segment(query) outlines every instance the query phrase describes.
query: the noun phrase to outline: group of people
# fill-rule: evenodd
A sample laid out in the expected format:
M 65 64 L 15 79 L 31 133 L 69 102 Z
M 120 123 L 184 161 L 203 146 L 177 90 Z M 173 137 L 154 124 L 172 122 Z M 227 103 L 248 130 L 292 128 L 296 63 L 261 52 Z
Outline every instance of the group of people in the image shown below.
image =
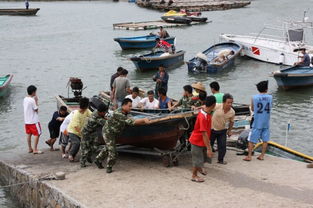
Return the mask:
M 117 99 L 116 103 L 117 107 L 112 114 L 108 116 L 108 106 L 101 103 L 93 113 L 89 109 L 89 98 L 80 98 L 79 109 L 68 113 L 68 109 L 64 106 L 60 106 L 59 110 L 54 112 L 51 120 L 48 125 L 50 135 L 50 139 L 45 142 L 51 150 L 55 150 L 53 146 L 59 136 L 62 153 L 62 158 L 68 158 L 69 162 L 74 162 L 79 149 L 81 152 L 80 163 L 82 168 L 86 167 L 87 162 L 96 164 L 98 168 L 104 168 L 102 164 L 106 158 L 106 169 L 107 173 L 111 173 L 116 160 L 117 153 L 116 146 L 116 140 L 126 126 L 146 124 L 151 124 L 150 120 L 146 118 L 134 120 L 128 116 L 132 108 L 140 106 L 145 108 L 154 109 L 158 108 L 172 110 L 178 107 L 186 109 L 198 109 L 198 115 L 192 132 L 190 138 L 193 169 L 192 174 L 192 181 L 199 182 L 205 181 L 198 174 L 206 175 L 203 165 L 207 158 L 211 158 L 214 151 L 214 144 L 217 140 L 217 150 L 218 154 L 217 161 L 220 164 L 228 164 L 224 159 L 226 154 L 226 142 L 227 136 L 231 136 L 234 123 L 235 113 L 232 107 L 233 101 L 233 96 L 228 93 L 221 93 L 219 83 L 214 81 L 210 85 L 212 95 L 208 96 L 204 85 L 200 82 L 183 86 L 183 97 L 176 102 L 166 97 L 168 76 L 161 66 L 159 71 L 153 78 L 156 82 L 156 91 L 158 94 L 158 99 L 155 98 L 155 94 L 153 90 L 148 91 L 146 98 L 138 99 L 139 89 L 135 86 L 131 91 L 126 69 L 118 68 L 119 76 L 114 75 L 111 81 L 112 91 L 112 97 Z M 243 159 L 251 162 L 253 146 L 260 138 L 263 142 L 262 154 L 256 159 L 263 160 L 267 144 L 269 140 L 269 121 L 272 104 L 272 96 L 267 94 L 268 84 L 267 80 L 257 84 L 258 94 L 252 97 L 251 108 L 254 113 L 254 119 L 251 132 L 249 138 L 248 156 Z M 41 132 L 41 128 L 38 115 L 38 98 L 36 94 L 37 90 L 35 86 L 31 85 L 27 89 L 28 96 L 24 98 L 24 112 L 25 128 L 28 143 L 29 153 L 39 154 L 43 153 L 37 147 Z M 98 132 L 101 128 L 106 145 L 102 148 L 99 143 L 98 138 Z M 34 148 L 32 148 L 31 139 L 34 135 Z M 161 83 L 164 77 L 167 77 L 163 87 Z M 124 89 L 122 93 L 117 89 Z M 119 85 L 123 82 L 123 88 Z

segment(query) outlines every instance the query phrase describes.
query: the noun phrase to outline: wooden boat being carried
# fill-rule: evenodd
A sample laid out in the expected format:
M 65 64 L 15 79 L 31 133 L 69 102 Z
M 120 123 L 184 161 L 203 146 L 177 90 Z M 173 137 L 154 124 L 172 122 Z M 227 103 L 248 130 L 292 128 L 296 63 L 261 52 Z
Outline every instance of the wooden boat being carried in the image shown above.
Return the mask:
M 277 83 L 278 86 L 284 89 L 289 89 L 296 88 L 300 87 L 313 86 L 313 67 L 299 67 L 295 66 L 297 67 L 293 67 L 274 72 L 272 74 Z
M 271 155 L 285 158 L 299 161 L 304 162 L 313 162 L 313 157 L 299 152 L 285 146 L 284 146 L 272 141 L 269 141 L 268 143 L 268 147 L 266 153 Z M 255 145 L 254 151 L 261 152 L 262 148 L 262 143 L 259 143 Z
M 0 15 L 24 15 L 28 16 L 27 15 L 31 16 L 32 15 L 36 15 L 37 13 L 40 9 L 41 8 L 35 8 L 31 9 L 0 9 Z
M 118 42 L 121 47 L 123 50 L 132 49 L 143 49 L 152 48 L 156 46 L 156 38 L 160 36 L 154 35 L 148 35 L 146 36 L 128 37 L 114 38 L 114 41 Z M 175 37 L 170 37 L 163 39 L 164 40 L 171 44 L 174 44 Z
M 5 76 L 0 76 L 0 97 L 1 97 L 5 96 L 8 90 L 8 88 L 13 77 L 13 75 L 11 74 L 9 74 Z
M 184 62 L 184 57 L 185 51 L 181 50 L 173 54 L 167 53 L 160 51 L 155 52 L 147 54 L 140 56 L 136 56 L 129 59 L 134 63 L 134 64 L 138 70 L 143 71 L 152 70 L 156 70 L 161 66 L 165 67 L 166 69 L 175 68 L 183 64 Z
M 216 44 L 201 53 L 198 53 L 196 57 L 192 59 L 187 62 L 188 70 L 191 73 L 196 73 L 194 74 L 203 73 L 215 73 L 224 69 L 234 66 L 235 60 L 235 58 L 239 56 L 242 49 L 242 46 L 238 44 L 230 42 L 226 42 L 222 43 Z M 218 54 L 224 50 L 229 50 L 234 51 L 234 54 L 229 56 L 228 57 L 225 61 L 221 62 L 216 61 L 216 58 L 218 58 Z

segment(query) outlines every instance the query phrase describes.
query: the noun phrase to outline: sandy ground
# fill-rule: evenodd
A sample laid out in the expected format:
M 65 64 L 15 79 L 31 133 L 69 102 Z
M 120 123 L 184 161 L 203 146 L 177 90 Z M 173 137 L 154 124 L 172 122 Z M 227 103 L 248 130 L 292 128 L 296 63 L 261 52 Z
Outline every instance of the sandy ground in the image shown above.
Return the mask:
M 305 163 L 267 156 L 265 161 L 258 161 L 255 156 L 253 162 L 246 162 L 242 161 L 243 156 L 237 156 L 234 151 L 228 151 L 226 158 L 228 165 L 217 165 L 215 157 L 212 164 L 204 164 L 209 174 L 205 177 L 206 181 L 200 184 L 190 181 L 191 175 L 190 169 L 191 163 L 190 155 L 187 154 L 180 158 L 180 166 L 167 168 L 162 166 L 160 158 L 148 156 L 125 154 L 121 154 L 112 174 L 106 174 L 104 170 L 97 169 L 95 165 L 91 165 L 81 170 L 79 163 L 70 163 L 60 157 L 60 152 L 51 152 L 47 151 L 42 155 L 26 154 L 17 160 L 8 162 L 18 165 L 27 165 L 25 170 L 39 176 L 50 174 L 59 171 L 66 171 L 66 180 L 60 181 L 48 181 L 53 185 L 78 201 L 84 206 L 93 208 L 112 207 L 186 207 L 271 207 L 313 207 L 313 169 L 307 169 Z

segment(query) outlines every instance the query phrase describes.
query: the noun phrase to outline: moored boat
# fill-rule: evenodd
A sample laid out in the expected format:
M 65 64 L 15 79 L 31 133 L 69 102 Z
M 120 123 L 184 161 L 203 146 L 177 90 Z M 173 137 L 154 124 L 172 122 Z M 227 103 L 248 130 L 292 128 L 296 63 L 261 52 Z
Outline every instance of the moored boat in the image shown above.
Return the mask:
M 266 153 L 271 155 L 285 158 L 304 162 L 313 162 L 313 157 L 299 152 L 292 149 L 288 147 L 284 146 L 272 141 L 269 141 Z M 254 151 L 261 152 L 262 148 L 262 143 L 259 143 L 255 145 Z
M 278 86 L 284 89 L 289 89 L 296 88 L 300 87 L 313 86 L 313 67 L 297 67 L 297 66 L 273 72 L 272 74 L 277 83 Z
M 246 35 L 223 34 L 219 36 L 223 40 L 228 41 L 235 42 L 242 45 L 244 49 L 243 52 L 246 56 L 262 61 L 276 64 L 280 64 L 292 66 L 294 65 L 294 63 L 299 61 L 299 51 L 298 49 L 302 48 L 306 49 L 310 56 L 313 56 L 313 46 L 309 45 L 305 42 L 305 28 L 312 28 L 313 23 L 307 21 L 307 17 L 304 15 L 303 21 L 283 22 L 282 27 L 264 27 L 258 34 Z M 265 34 L 264 31 L 279 31 L 284 35 L 278 36 L 271 34 Z
M 190 19 L 191 21 L 198 22 L 206 22 L 208 18 L 206 17 L 201 17 L 201 12 L 189 12 L 183 11 L 177 12 L 173 10 L 168 11 L 170 12 L 165 13 L 162 17 L 162 18 L 164 21 L 168 21 L 168 18 L 166 17 L 170 17 L 175 18 L 179 20 L 183 17 L 183 19 Z M 189 20 L 188 22 L 187 20 L 187 24 L 190 24 Z M 180 22 L 176 22 L 174 23 L 178 23 Z M 186 24 L 185 22 L 184 24 Z
M 187 62 L 188 70 L 191 73 L 214 73 L 233 66 L 235 62 L 235 58 L 239 56 L 242 49 L 242 46 L 236 43 L 229 42 L 226 42 L 222 43 L 216 44 L 201 53 L 197 54 L 197 56 Z M 224 50 L 229 50 L 234 52 L 234 54 L 227 57 L 227 59 L 222 62 L 220 62 L 216 61 L 216 57 L 217 59 L 219 53 Z
M 151 70 L 155 70 L 162 66 L 168 69 L 177 67 L 183 64 L 184 62 L 184 57 L 185 51 L 181 50 L 173 54 L 167 53 L 165 53 L 161 51 L 156 52 L 130 58 L 130 59 L 134 64 L 138 70 L 143 71 Z
M 36 15 L 37 13 L 40 9 L 41 8 L 25 9 L 17 9 L 11 8 L 13 9 L 0 9 L 0 15 L 27 15 L 25 16 L 30 15 L 30 16 L 32 15 Z
M 8 90 L 8 88 L 13 77 L 13 75 L 11 74 L 9 74 L 5 76 L 0 76 L 0 97 L 1 97 L 5 96 Z
M 187 25 L 191 23 L 192 21 L 191 19 L 185 16 L 162 16 L 161 19 L 166 22 L 171 23 L 186 24 L 187 24 Z
M 156 38 L 159 36 L 153 35 L 149 35 L 145 36 L 129 37 L 114 38 L 114 41 L 118 42 L 121 47 L 123 50 L 130 49 L 141 49 L 152 48 L 156 46 Z M 163 39 L 164 40 L 171 44 L 174 44 L 175 37 L 170 37 Z

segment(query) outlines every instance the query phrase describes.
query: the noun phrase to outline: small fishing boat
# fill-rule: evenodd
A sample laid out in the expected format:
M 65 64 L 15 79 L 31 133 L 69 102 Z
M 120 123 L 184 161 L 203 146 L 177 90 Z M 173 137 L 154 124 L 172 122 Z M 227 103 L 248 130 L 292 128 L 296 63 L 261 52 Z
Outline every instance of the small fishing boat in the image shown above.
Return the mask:
M 266 153 L 271 155 L 285 158 L 299 161 L 306 162 L 313 162 L 313 157 L 307 155 L 294 150 L 285 146 L 284 146 L 272 141 L 271 141 L 269 142 L 268 143 L 268 147 Z M 262 148 L 262 143 L 257 143 L 254 149 L 254 151 L 259 152 L 261 152 Z
M 123 50 L 130 49 L 143 49 L 152 48 L 156 46 L 156 38 L 160 37 L 156 35 L 146 35 L 148 36 L 129 37 L 114 38 L 114 41 L 118 42 L 120 46 Z M 174 44 L 175 37 L 170 37 L 163 39 L 164 40 L 171 44 Z
M 24 15 L 28 16 L 27 15 L 31 16 L 32 15 L 36 15 L 36 13 L 41 9 L 39 8 L 35 8 L 31 9 L 0 9 L 0 15 Z
M 185 24 L 189 24 L 193 21 L 189 18 L 188 18 L 186 14 L 177 12 L 172 10 L 170 10 L 170 11 L 166 13 L 162 16 L 161 17 L 162 20 L 169 23 L 174 23 Z
M 188 18 L 192 21 L 197 22 L 206 22 L 208 18 L 206 17 L 201 17 L 201 12 L 186 12 L 186 10 L 182 10 L 179 12 L 177 12 L 172 10 L 168 12 L 167 11 L 166 16 L 184 16 Z
M 311 29 L 313 25 L 313 22 L 307 22 L 308 19 L 305 13 L 302 21 L 295 21 L 283 22 L 281 26 L 267 26 L 262 29 L 258 34 L 244 35 L 226 34 L 221 34 L 220 37 L 223 40 L 228 41 L 235 42 L 242 45 L 244 49 L 243 54 L 254 59 L 270 63 L 286 65 L 293 66 L 294 63 L 299 61 L 299 49 L 304 47 L 312 58 L 313 54 L 313 46 L 306 43 L 305 38 L 305 34 L 307 34 L 304 29 Z M 274 35 L 273 30 L 282 34 L 284 34 L 280 36 Z M 265 31 L 272 31 L 268 34 L 266 34 Z
M 8 75 L 0 77 L 0 97 L 1 97 L 5 96 L 8 90 L 8 88 L 13 77 L 13 75 L 12 74 L 8 74 Z
M 196 73 L 194 74 L 203 73 L 215 73 L 222 70 L 233 66 L 235 62 L 235 58 L 239 56 L 242 49 L 242 46 L 236 43 L 228 42 L 224 42 L 222 43 L 216 44 L 212 46 L 206 50 L 201 53 L 198 53 L 197 56 L 187 62 L 188 70 L 191 73 Z M 225 51 L 223 50 L 229 50 L 234 52 L 234 54 L 227 57 L 227 59 L 222 62 L 217 61 L 218 55 L 221 51 Z
M 289 89 L 296 88 L 300 87 L 313 86 L 313 67 L 299 67 L 295 66 L 297 67 L 293 67 L 273 72 L 272 75 L 276 81 L 278 86 L 284 89 Z
M 137 69 L 141 71 L 154 70 L 158 69 L 161 65 L 168 69 L 177 67 L 183 64 L 184 62 L 184 57 L 185 51 L 181 50 L 173 54 L 167 53 L 160 51 L 155 52 L 147 54 L 140 56 L 136 56 L 129 59 L 133 62 Z

